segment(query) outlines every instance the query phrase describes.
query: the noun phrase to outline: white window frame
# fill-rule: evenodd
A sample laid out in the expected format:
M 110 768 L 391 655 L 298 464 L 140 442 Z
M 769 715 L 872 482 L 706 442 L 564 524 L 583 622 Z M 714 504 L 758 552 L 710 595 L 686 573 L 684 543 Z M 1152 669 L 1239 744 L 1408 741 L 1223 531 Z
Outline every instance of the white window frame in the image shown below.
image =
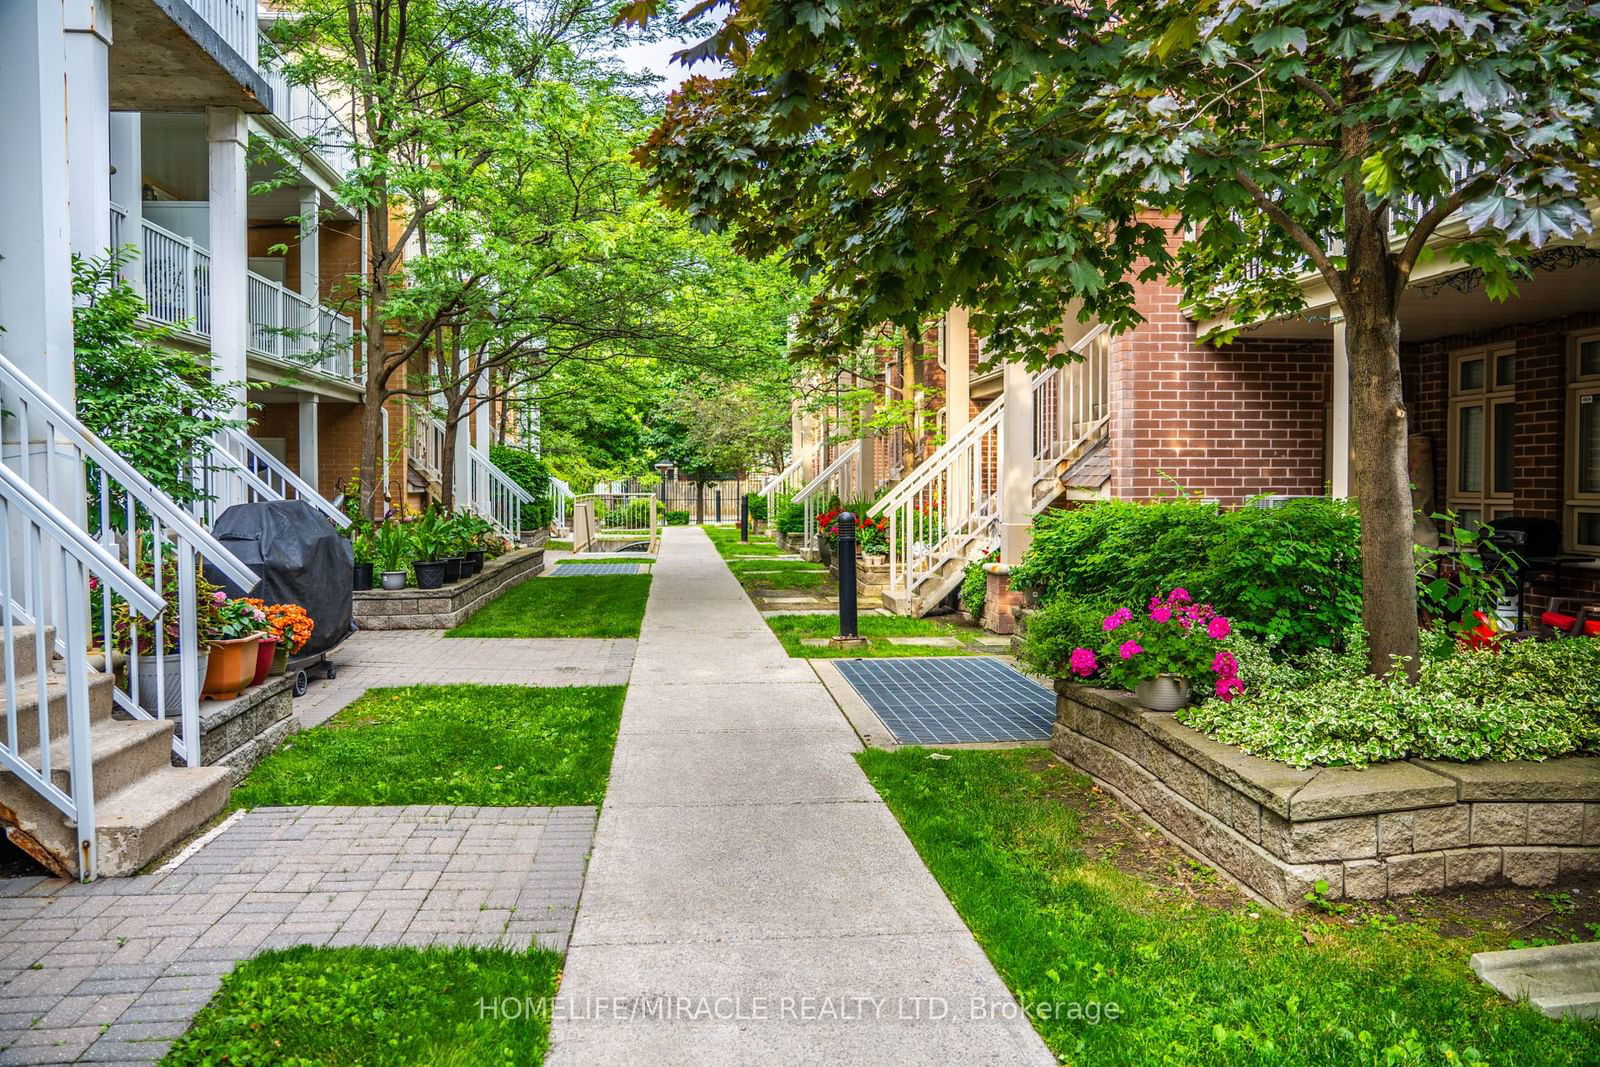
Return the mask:
M 1515 461 L 1515 442 L 1512 443 L 1512 489 L 1497 490 L 1495 413 L 1498 406 L 1511 404 L 1515 420 L 1515 369 L 1518 363 L 1515 344 L 1506 343 L 1459 350 L 1450 354 L 1448 368 L 1447 438 L 1445 499 L 1447 508 L 1456 514 L 1474 513 L 1479 521 L 1467 523 L 1489 522 L 1514 512 Z M 1465 491 L 1460 488 L 1460 411 L 1479 406 L 1483 411 L 1481 483 L 1478 491 Z M 1483 361 L 1483 379 L 1480 387 L 1468 390 L 1461 387 L 1461 366 L 1473 360 Z M 1501 382 L 1497 364 L 1502 356 L 1512 356 L 1513 380 Z
M 1600 342 L 1600 329 L 1568 335 L 1568 379 L 1566 451 L 1566 508 L 1565 539 L 1570 550 L 1579 553 L 1600 555 L 1600 542 L 1586 543 L 1579 540 L 1579 516 L 1600 515 L 1600 491 L 1580 492 L 1578 480 L 1579 470 L 1579 417 L 1581 406 L 1588 404 L 1600 405 L 1600 370 L 1586 374 L 1581 373 L 1580 354 L 1583 343 Z

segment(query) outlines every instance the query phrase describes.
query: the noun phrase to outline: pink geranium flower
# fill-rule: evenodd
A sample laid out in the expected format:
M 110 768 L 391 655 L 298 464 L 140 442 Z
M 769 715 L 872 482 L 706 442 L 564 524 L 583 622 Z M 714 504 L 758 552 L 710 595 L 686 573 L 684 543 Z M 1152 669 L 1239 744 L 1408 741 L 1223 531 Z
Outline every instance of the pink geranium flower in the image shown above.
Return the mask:
M 1087 677 L 1093 674 L 1098 666 L 1097 660 L 1093 651 L 1086 648 L 1080 647 L 1073 650 L 1069 658 L 1070 669 L 1081 677 Z
M 225 603 L 228 599 L 226 594 L 223 590 L 218 590 L 212 594 L 212 599 L 214 603 L 219 604 Z
M 1119 648 L 1119 655 L 1124 660 L 1128 660 L 1145 650 L 1136 642 L 1130 640 L 1122 644 Z
M 1221 616 L 1215 616 L 1207 623 L 1206 631 L 1209 636 L 1218 640 L 1226 638 L 1231 632 L 1231 626 L 1227 619 Z
M 1103 629 L 1107 632 L 1113 631 L 1132 619 L 1132 612 L 1126 608 L 1120 608 L 1103 619 Z
M 1172 617 L 1172 609 L 1165 605 L 1160 605 L 1150 610 L 1149 617 L 1151 621 L 1159 623 L 1165 623 L 1171 621 Z
M 1213 660 L 1212 670 L 1224 679 L 1238 677 L 1238 666 L 1237 661 L 1233 654 L 1227 651 L 1220 651 Z
M 1192 601 L 1192 595 L 1183 587 L 1177 587 L 1172 590 L 1168 597 L 1168 603 L 1186 604 Z
M 1229 702 L 1244 689 L 1243 683 L 1236 677 L 1226 677 L 1218 680 L 1215 687 L 1215 693 L 1218 699 L 1225 703 Z

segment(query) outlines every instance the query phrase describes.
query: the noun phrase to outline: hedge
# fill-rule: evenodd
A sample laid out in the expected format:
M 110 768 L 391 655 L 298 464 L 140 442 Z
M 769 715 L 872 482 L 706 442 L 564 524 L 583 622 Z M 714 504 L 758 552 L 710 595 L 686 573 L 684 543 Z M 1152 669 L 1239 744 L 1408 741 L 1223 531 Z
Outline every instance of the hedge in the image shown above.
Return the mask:
M 540 457 L 524 449 L 495 444 L 490 447 L 490 460 L 493 465 L 533 497 L 533 501 L 522 509 L 522 526 L 525 532 L 548 528 L 553 518 L 553 502 L 551 496 L 551 478 L 549 468 Z

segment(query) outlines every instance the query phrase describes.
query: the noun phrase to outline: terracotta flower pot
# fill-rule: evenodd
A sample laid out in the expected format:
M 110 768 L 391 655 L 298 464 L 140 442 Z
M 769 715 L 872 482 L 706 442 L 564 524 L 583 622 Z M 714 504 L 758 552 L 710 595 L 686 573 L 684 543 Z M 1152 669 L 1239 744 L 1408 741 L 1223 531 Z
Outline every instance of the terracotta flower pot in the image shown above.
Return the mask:
M 255 672 L 249 685 L 256 686 L 262 685 L 271 672 L 277 649 L 281 640 L 275 635 L 261 637 L 258 647 Z
M 233 699 L 249 686 L 255 674 L 260 635 L 252 635 L 248 637 L 215 641 L 210 646 L 208 667 L 202 691 L 203 697 L 219 700 Z

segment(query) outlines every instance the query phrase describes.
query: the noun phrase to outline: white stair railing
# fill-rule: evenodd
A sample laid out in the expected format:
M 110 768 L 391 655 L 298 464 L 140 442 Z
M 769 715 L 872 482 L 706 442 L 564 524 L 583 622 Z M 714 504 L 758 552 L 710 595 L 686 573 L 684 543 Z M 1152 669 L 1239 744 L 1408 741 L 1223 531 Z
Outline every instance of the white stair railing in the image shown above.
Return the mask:
M 817 454 L 817 448 L 813 446 L 798 453 L 791 462 L 764 484 L 759 493 L 770 505 L 775 496 L 791 495 L 807 484 L 806 471 L 811 468 Z
M 464 436 L 458 440 L 458 446 L 467 448 L 467 483 L 464 498 L 458 488 L 458 499 L 462 499 L 470 510 L 494 524 L 503 535 L 514 540 L 521 538 L 521 508 L 533 503 L 533 497 L 497 468 L 481 450 L 465 442 Z
M 205 461 L 197 472 L 201 480 L 202 499 L 197 502 L 197 516 L 209 529 L 221 512 L 235 503 L 297 499 L 311 504 L 340 530 L 350 527 L 350 519 L 289 467 L 241 430 L 226 427 L 212 437 Z
M 415 410 L 412 416 L 412 426 L 408 449 L 408 455 L 412 463 L 430 480 L 440 480 L 442 476 L 442 462 L 446 432 L 443 423 L 431 415 Z
M 0 421 L 0 460 L 48 501 L 80 501 L 67 518 L 169 604 L 160 625 L 147 626 L 136 610 L 120 611 L 115 587 L 101 589 L 89 622 L 90 639 L 105 651 L 126 647 L 129 667 L 112 692 L 117 706 L 134 718 L 179 720 L 172 748 L 187 766 L 200 766 L 199 706 L 201 638 L 196 596 L 198 572 L 202 559 L 241 588 L 253 589 L 259 577 L 208 532 L 191 513 L 153 485 L 7 359 L 0 357 L 0 406 L 8 416 Z M 80 655 L 58 628 L 58 651 L 71 661 Z M 70 606 L 48 604 L 44 625 L 52 625 Z
M 575 500 L 575 495 L 569 484 L 559 477 L 551 476 L 552 527 L 556 533 L 564 535 L 571 532 L 571 507 Z
M 1005 399 L 1002 394 L 875 504 L 868 514 L 889 517 L 889 589 L 904 595 L 908 604 L 932 580 L 950 581 L 945 566 L 953 559 L 971 561 L 994 547 L 1000 522 Z M 1044 370 L 1032 377 L 1034 414 L 1030 511 L 1036 515 L 1060 495 L 1059 468 L 1105 436 L 1109 421 L 1109 335 L 1103 326 L 1094 327 L 1071 348 L 1081 360 Z
M 96 589 L 102 602 L 114 596 L 148 626 L 155 626 L 166 606 L 161 597 L 29 484 L 16 469 L 0 463 L 0 536 L 9 549 L 0 553 L 0 622 L 3 626 L 5 729 L 0 741 L 0 765 L 55 807 L 76 828 L 79 877 L 86 882 L 96 877 L 96 826 L 89 691 L 91 624 L 89 590 Z M 37 721 L 22 718 L 19 675 L 30 673 Z M 53 678 L 63 694 L 65 737 L 52 724 L 50 685 Z M 33 627 L 32 665 L 19 662 L 20 627 Z M 53 617 L 57 626 L 56 648 L 44 640 L 43 620 Z M 59 649 L 63 656 L 61 673 L 52 675 L 52 656 Z M 64 742 L 68 765 L 58 768 L 54 759 Z M 102 658 L 98 669 L 111 670 L 110 662 Z
M 816 548 L 818 540 L 817 518 L 835 497 L 845 502 L 860 494 L 858 459 L 861 445 L 858 440 L 845 449 L 813 479 L 793 495 L 792 502 L 804 504 L 804 547 L 809 550 Z

